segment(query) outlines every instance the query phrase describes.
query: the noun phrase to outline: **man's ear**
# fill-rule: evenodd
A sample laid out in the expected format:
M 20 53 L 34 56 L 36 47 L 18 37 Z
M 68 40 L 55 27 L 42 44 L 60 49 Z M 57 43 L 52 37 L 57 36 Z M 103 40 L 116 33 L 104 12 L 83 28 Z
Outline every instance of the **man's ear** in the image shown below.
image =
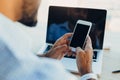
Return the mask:
M 23 10 L 21 19 L 18 21 L 25 25 L 29 27 L 32 27 L 36 25 L 37 21 L 37 17 L 39 5 L 39 0 L 24 0 L 23 3 L 23 9 L 21 10 Z

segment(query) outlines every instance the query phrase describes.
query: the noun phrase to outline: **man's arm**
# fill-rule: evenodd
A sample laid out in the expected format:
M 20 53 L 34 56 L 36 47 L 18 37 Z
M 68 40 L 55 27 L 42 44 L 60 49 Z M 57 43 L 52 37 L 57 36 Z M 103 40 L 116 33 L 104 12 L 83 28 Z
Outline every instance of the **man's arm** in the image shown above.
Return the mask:
M 77 48 L 76 51 L 76 58 L 78 69 L 82 77 L 81 80 L 97 80 L 95 77 L 97 76 L 94 74 L 92 74 L 92 60 L 93 52 L 91 40 L 92 39 L 88 38 L 86 44 L 85 48 L 84 50 L 80 48 Z M 68 38 L 72 36 L 72 35 L 73 34 L 70 33 L 66 34 L 62 37 L 56 41 L 56 42 L 52 48 L 53 49 L 49 50 L 47 54 L 40 55 L 38 56 L 52 58 L 56 59 L 60 59 L 59 60 L 64 56 L 66 52 L 70 50 L 71 51 L 69 48 L 68 44 L 69 44 Z M 88 78 L 89 76 L 89 79 L 87 79 Z M 85 78 L 86 78 L 86 79 L 82 79 Z M 87 78 L 86 77 L 87 75 Z
M 76 49 L 76 60 L 78 68 L 78 69 L 79 70 L 81 77 L 82 75 L 81 80 L 97 80 L 97 75 L 92 73 L 92 64 L 93 50 L 91 41 L 90 37 L 88 37 L 86 43 L 85 49 L 84 50 L 79 47 Z
M 38 56 L 42 57 L 46 57 L 60 60 L 61 59 L 63 58 L 70 49 L 68 43 L 69 45 L 69 41 L 68 38 L 72 36 L 72 33 L 68 33 L 64 35 L 56 41 L 52 48 L 45 54 L 39 55 Z

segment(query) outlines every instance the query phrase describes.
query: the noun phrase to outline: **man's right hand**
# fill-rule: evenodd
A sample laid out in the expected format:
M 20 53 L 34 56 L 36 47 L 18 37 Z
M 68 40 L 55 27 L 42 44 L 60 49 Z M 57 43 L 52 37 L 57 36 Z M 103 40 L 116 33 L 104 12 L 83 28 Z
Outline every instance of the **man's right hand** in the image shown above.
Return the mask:
M 91 41 L 90 37 L 88 37 L 86 43 L 85 49 L 84 50 L 79 47 L 76 49 L 76 60 L 78 68 L 79 71 L 81 76 L 85 74 L 93 72 L 92 71 L 92 62 L 93 50 Z

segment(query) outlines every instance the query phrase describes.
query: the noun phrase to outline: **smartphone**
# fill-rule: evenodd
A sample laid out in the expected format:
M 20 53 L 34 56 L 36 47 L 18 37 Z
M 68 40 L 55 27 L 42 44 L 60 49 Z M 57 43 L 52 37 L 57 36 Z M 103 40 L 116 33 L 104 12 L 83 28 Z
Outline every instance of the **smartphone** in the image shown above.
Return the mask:
M 78 20 L 76 23 L 73 33 L 73 35 L 70 42 L 70 47 L 72 47 L 72 51 L 75 52 L 76 48 L 77 47 L 81 47 L 83 49 L 85 45 L 86 39 L 89 34 L 92 24 L 91 22 L 86 21 L 82 20 Z

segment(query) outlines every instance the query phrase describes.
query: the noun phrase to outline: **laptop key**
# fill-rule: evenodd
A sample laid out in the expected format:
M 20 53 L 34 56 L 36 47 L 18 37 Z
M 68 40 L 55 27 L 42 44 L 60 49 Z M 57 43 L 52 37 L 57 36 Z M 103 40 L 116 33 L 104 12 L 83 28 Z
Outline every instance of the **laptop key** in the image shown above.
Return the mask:
M 45 51 L 43 52 L 45 53 L 51 49 L 52 47 L 52 45 L 48 45 Z
M 99 52 L 95 51 L 93 53 L 93 59 L 97 59 L 97 53 Z
M 94 51 L 93 54 L 93 62 L 96 62 L 97 60 L 97 55 L 98 51 Z

